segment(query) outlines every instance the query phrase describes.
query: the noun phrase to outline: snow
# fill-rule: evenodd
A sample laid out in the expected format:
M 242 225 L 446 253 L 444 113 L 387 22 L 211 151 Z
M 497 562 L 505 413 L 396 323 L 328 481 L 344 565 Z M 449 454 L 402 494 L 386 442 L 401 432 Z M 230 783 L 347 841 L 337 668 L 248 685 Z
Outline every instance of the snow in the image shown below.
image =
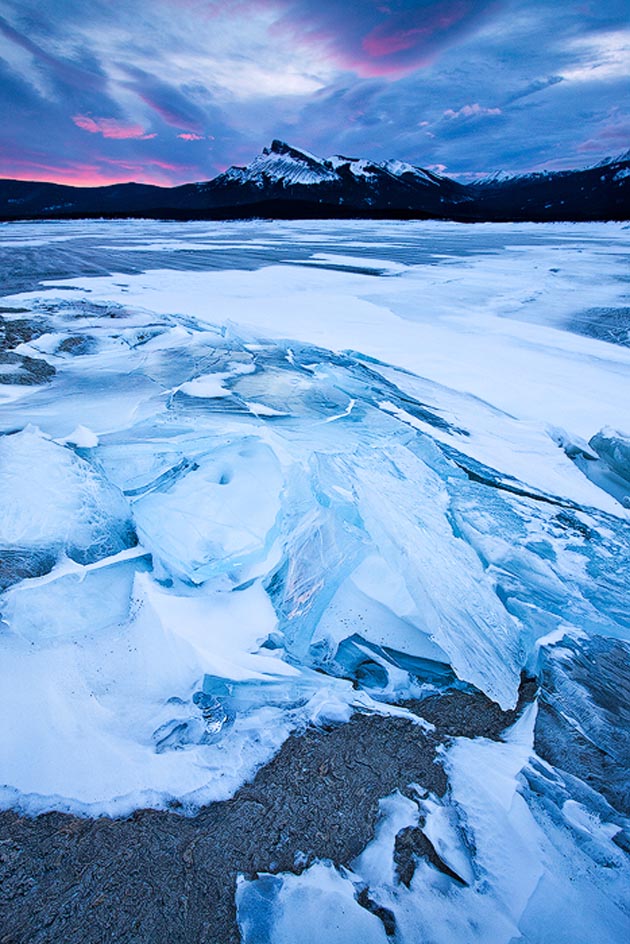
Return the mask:
M 428 174 L 424 172 L 422 168 L 417 167 L 408 163 L 397 160 L 389 160 L 382 163 L 382 167 L 389 173 L 397 177 L 407 174 L 412 175 L 418 183 L 433 184 L 434 182 Z
M 388 940 L 380 920 L 356 903 L 354 886 L 331 865 L 324 863 L 316 863 L 300 876 L 285 875 L 281 878 L 262 874 L 257 880 L 249 882 L 242 877 L 238 881 L 236 897 L 239 923 L 243 944 L 267 944 L 292 944 L 298 939 L 306 944 L 387 944 Z
M 626 857 L 612 841 L 619 828 L 570 798 L 555 809 L 548 801 L 558 787 L 547 775 L 537 779 L 537 794 L 528 789 L 528 778 L 539 775 L 532 744 L 536 707 L 530 706 L 501 742 L 457 737 L 445 756 L 451 790 L 442 798 L 429 796 L 416 801 L 397 792 L 381 800 L 375 838 L 349 867 L 336 869 L 330 862 L 315 862 L 301 874 L 262 875 L 252 882 L 240 877 L 235 898 L 243 940 L 278 942 L 301 937 L 300 918 L 314 941 L 333 939 L 338 928 L 344 941 L 382 940 L 366 909 L 361 917 L 357 899 L 360 891 L 366 891 L 374 906 L 388 912 L 395 925 L 395 941 L 410 944 L 420 941 L 511 944 L 518 939 L 537 944 L 552 940 L 575 944 L 613 944 L 626 938 L 630 927 L 626 904 L 630 869 Z M 460 879 L 439 871 L 419 856 L 409 888 L 398 882 L 394 859 L 395 839 L 402 829 L 419 824 L 438 856 Z
M 347 158 L 339 155 L 337 155 L 328 159 L 327 163 L 331 165 L 337 172 L 340 169 L 348 169 L 355 177 L 360 178 L 368 179 L 376 176 L 373 170 L 369 170 L 375 166 L 374 163 L 368 160 Z
M 307 152 L 291 149 L 279 151 L 266 148 L 258 155 L 245 168 L 235 167 L 229 169 L 225 176 L 240 182 L 250 182 L 262 187 L 268 181 L 281 182 L 284 187 L 291 185 L 309 185 L 338 179 L 336 173 L 316 157 Z

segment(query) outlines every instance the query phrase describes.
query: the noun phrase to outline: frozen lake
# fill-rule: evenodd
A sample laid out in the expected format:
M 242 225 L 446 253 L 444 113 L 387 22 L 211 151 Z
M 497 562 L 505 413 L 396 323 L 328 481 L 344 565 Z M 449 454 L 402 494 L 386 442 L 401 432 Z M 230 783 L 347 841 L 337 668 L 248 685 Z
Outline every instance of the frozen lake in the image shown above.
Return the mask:
M 382 925 L 353 898 L 359 884 L 397 917 L 400 941 L 416 944 L 418 928 L 430 928 L 436 941 L 544 941 L 538 930 L 551 916 L 570 941 L 616 942 L 628 934 L 629 863 L 615 838 L 628 823 L 627 747 L 613 693 L 622 682 L 630 630 L 630 310 L 627 293 L 630 228 L 624 224 L 476 225 L 394 222 L 300 222 L 177 223 L 91 222 L 0 225 L 3 348 L 0 357 L 0 713 L 0 802 L 31 814 L 51 809 L 114 816 L 180 802 L 186 812 L 228 797 L 276 753 L 290 733 L 312 725 L 344 723 L 356 710 L 410 717 L 402 702 L 453 689 L 485 694 L 505 710 L 515 707 L 522 672 L 539 678 L 542 702 L 617 768 L 585 785 L 577 768 L 566 775 L 534 750 L 538 703 L 529 706 L 501 742 L 458 737 L 446 743 L 447 797 L 397 795 L 384 801 L 381 829 L 348 875 L 325 863 L 275 882 L 274 913 L 289 941 L 301 906 L 343 908 L 345 940 L 387 941 Z M 460 884 L 425 864 L 407 890 L 394 884 L 392 860 L 395 833 L 420 822 Z M 241 927 L 257 926 L 257 884 L 243 882 L 238 897 Z M 593 664 L 615 648 L 605 685 Z

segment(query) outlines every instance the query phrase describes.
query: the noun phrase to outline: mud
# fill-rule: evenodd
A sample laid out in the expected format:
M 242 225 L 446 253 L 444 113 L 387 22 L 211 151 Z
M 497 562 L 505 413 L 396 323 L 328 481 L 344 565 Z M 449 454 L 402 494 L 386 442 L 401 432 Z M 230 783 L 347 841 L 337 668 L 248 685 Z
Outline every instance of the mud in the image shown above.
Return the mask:
M 0 944 L 161 944 L 236 944 L 239 938 L 233 901 L 237 873 L 253 876 L 260 872 L 300 871 L 316 858 L 330 859 L 336 864 L 349 864 L 374 836 L 379 799 L 414 782 L 440 796 L 447 790 L 447 779 L 436 749 L 453 735 L 497 736 L 515 718 L 515 712 L 502 712 L 482 695 L 454 692 L 413 705 L 436 726 L 433 732 L 409 719 L 357 713 L 348 723 L 325 730 L 310 729 L 287 740 L 277 755 L 228 801 L 210 805 L 191 818 L 172 812 L 141 810 L 126 820 L 86 819 L 54 812 L 29 819 L 10 811 L 0 815 Z M 401 841 L 401 869 L 410 881 L 416 855 L 431 854 L 415 835 Z M 521 704 L 533 695 L 532 683 L 522 686 Z M 391 914 L 379 916 L 391 933 Z M 359 903 L 373 911 L 367 892 Z

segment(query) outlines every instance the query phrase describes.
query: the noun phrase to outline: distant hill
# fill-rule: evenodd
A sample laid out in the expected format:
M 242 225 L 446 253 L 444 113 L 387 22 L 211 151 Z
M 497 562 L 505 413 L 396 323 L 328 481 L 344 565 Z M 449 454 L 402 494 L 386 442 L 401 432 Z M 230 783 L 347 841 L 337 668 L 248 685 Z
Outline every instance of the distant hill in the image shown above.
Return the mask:
M 584 170 L 537 173 L 513 177 L 492 177 L 467 186 L 417 166 L 395 160 L 379 162 L 341 156 L 322 159 L 276 139 L 247 166 L 231 168 L 210 181 L 169 188 L 132 183 L 90 188 L 14 180 L 0 180 L 0 216 L 1 220 L 102 217 L 146 217 L 176 219 L 293 218 L 342 218 L 441 219 L 465 221 L 553 221 L 626 220 L 630 215 L 630 154 Z

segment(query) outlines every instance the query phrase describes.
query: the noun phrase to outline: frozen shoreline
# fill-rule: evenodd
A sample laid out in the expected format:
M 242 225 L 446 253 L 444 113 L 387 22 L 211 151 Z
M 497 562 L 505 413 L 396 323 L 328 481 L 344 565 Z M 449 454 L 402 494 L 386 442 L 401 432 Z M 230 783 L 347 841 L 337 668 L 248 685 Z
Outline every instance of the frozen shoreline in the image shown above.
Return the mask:
M 584 940 L 614 941 L 598 927 L 604 901 L 622 903 L 629 880 L 621 845 L 624 785 L 605 773 L 618 766 L 623 709 L 597 685 L 618 685 L 629 636 L 628 427 L 630 337 L 623 278 L 630 233 L 624 225 L 486 225 L 473 230 L 452 224 L 154 224 L 17 225 L 0 229 L 0 260 L 20 286 L 47 283 L 3 299 L 0 376 L 1 612 L 0 712 L 12 721 L 0 733 L 1 804 L 33 816 L 51 809 L 89 818 L 67 828 L 89 834 L 100 815 L 125 817 L 142 808 L 198 810 L 229 799 L 303 750 L 292 732 L 342 725 L 321 738 L 322 749 L 358 724 L 401 732 L 414 723 L 401 703 L 428 697 L 491 699 L 506 712 L 514 707 L 522 670 L 543 680 L 537 709 L 500 742 L 489 742 L 491 728 L 446 730 L 449 810 L 434 795 L 387 800 L 378 779 L 369 788 L 385 817 L 356 869 L 377 909 L 396 915 L 402 942 L 423 897 L 439 926 L 444 876 L 423 858 L 407 897 L 391 871 L 396 834 L 430 836 L 442 849 L 466 925 L 443 925 L 463 941 L 475 922 L 502 941 L 544 919 L 554 895 L 589 887 L 593 922 L 584 926 Z M 295 889 L 324 908 L 345 902 L 358 930 L 367 919 L 355 909 L 358 888 L 342 871 L 314 862 Z M 275 920 L 291 922 L 295 878 L 268 880 Z M 258 927 L 258 884 L 239 884 L 239 916 Z M 59 813 L 33 820 L 33 842 L 58 843 Z M 5 814 L 11 830 L 9 863 L 30 821 Z M 140 830 L 169 814 L 147 813 L 112 828 Z M 382 941 L 381 917 L 370 910 L 365 932 Z M 299 851 L 343 865 L 325 845 Z M 571 739 L 569 724 L 597 746 L 598 755 Z M 519 892 L 515 856 L 525 862 L 528 886 Z M 607 857 L 615 863 L 611 879 L 598 863 Z M 488 783 L 476 781 L 478 767 L 490 771 Z M 587 766 L 570 766 L 578 749 Z M 434 724 L 447 726 L 447 707 Z

